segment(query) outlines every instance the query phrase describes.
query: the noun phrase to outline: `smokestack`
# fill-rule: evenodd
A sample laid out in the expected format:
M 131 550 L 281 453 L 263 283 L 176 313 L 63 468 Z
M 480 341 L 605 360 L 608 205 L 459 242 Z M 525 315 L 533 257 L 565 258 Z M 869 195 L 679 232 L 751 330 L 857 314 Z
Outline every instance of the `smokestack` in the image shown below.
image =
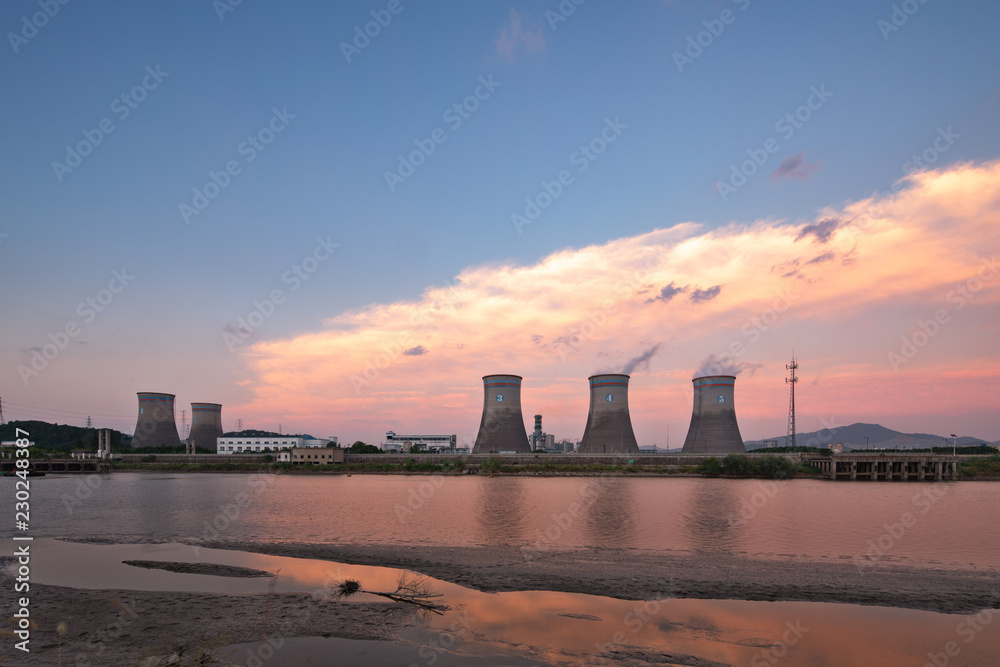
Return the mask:
M 579 449 L 579 453 L 638 453 L 639 451 L 631 423 L 628 405 L 628 384 L 630 376 L 625 374 L 604 374 L 590 376 L 590 408 L 585 432 Z
M 509 452 L 530 453 L 530 449 L 521 410 L 520 395 L 522 377 L 515 375 L 489 375 L 483 377 L 484 385 L 484 404 L 482 418 L 473 453 Z
M 217 446 L 217 438 L 224 433 L 221 420 L 221 413 L 222 405 L 213 403 L 191 403 L 192 411 L 192 424 L 189 439 L 196 447 L 200 446 L 204 449 L 210 449 L 214 452 Z
M 177 432 L 174 411 L 174 394 L 147 392 L 137 392 L 138 400 L 138 413 L 137 422 L 131 446 L 135 448 L 154 447 L 180 447 L 181 443 Z
M 684 453 L 742 453 L 746 451 L 738 426 L 735 410 L 734 395 L 735 375 L 711 375 L 693 379 L 694 393 L 692 419 L 682 451 Z

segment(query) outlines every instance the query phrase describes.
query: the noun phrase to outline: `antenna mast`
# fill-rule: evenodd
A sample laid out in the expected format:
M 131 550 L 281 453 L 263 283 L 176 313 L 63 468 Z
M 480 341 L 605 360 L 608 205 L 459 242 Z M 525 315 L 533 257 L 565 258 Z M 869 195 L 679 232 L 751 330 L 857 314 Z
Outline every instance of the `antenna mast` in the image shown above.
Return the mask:
M 790 377 L 785 379 L 790 388 L 789 409 L 786 440 L 785 446 L 796 447 L 795 403 L 795 384 L 800 379 L 795 375 L 798 368 L 793 349 L 793 352 L 791 364 L 786 364 L 786 369 L 790 371 Z

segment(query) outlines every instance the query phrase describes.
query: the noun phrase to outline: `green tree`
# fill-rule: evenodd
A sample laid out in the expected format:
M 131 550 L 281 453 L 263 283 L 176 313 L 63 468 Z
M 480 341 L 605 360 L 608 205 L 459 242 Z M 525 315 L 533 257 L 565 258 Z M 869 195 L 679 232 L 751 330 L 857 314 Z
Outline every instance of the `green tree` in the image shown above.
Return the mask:
M 721 467 L 723 475 L 749 475 L 754 474 L 755 470 L 754 464 L 750 458 L 744 454 L 737 454 L 733 453 L 726 456 L 721 463 Z
M 717 476 L 721 474 L 722 468 L 719 460 L 715 457 L 710 457 L 705 459 L 698 465 L 697 470 L 698 473 L 709 476 Z

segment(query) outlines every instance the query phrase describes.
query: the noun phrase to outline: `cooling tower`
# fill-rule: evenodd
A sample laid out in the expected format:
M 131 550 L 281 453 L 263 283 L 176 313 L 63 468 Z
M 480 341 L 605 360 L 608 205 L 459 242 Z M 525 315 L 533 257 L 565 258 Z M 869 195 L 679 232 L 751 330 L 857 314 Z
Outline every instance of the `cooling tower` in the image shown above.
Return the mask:
M 139 408 L 137 422 L 131 446 L 135 448 L 152 447 L 181 447 L 181 442 L 177 432 L 174 414 L 174 394 L 143 392 L 137 392 Z
M 196 447 L 200 447 L 204 449 L 210 449 L 214 454 L 217 444 L 216 439 L 224 433 L 221 420 L 221 413 L 222 405 L 213 403 L 192 403 L 192 425 L 189 437 Z
M 629 375 L 621 374 L 604 374 L 590 376 L 590 408 L 586 427 L 580 447 L 580 453 L 598 454 L 603 453 L 640 453 L 631 423 L 628 404 L 628 389 Z
M 509 452 L 530 453 L 530 449 L 521 410 L 520 393 L 522 377 L 515 375 L 489 375 L 483 377 L 484 385 L 484 404 L 482 418 L 473 453 Z
M 693 380 L 694 393 L 692 419 L 682 451 L 684 453 L 742 453 L 746 451 L 739 430 L 735 411 L 734 398 L 735 376 L 725 375 L 699 377 Z

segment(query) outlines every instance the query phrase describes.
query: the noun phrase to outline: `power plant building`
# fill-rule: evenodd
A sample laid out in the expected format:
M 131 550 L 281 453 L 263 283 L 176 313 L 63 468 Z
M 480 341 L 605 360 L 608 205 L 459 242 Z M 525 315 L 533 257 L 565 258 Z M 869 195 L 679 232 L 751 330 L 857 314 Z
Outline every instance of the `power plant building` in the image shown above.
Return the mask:
M 412 435 L 398 434 L 393 431 L 387 431 L 385 440 L 380 447 L 383 451 L 402 452 L 410 451 L 415 446 L 420 449 L 432 452 L 458 452 L 457 443 L 457 434 L 422 434 Z M 468 453 L 467 446 L 464 451 Z
M 585 454 L 618 453 L 638 454 L 639 450 L 631 423 L 628 402 L 628 385 L 630 376 L 625 374 L 604 374 L 590 376 L 590 407 L 586 428 L 578 452 Z
M 175 395 L 171 394 L 150 392 L 137 392 L 138 400 L 138 416 L 131 446 L 135 448 L 156 447 L 180 447 L 181 443 L 176 426 L 174 411 L 174 401 Z
M 703 376 L 693 379 L 694 396 L 692 418 L 682 452 L 687 453 L 712 454 L 745 453 L 745 447 L 738 425 L 735 411 L 734 396 L 735 376 L 728 375 Z
M 480 427 L 472 453 L 531 453 L 521 409 L 521 387 L 522 377 L 515 375 L 489 375 L 483 377 L 484 385 L 484 405 Z
M 206 449 L 215 450 L 217 445 L 217 438 L 224 434 L 221 418 L 222 405 L 213 403 L 192 403 L 192 425 L 188 440 L 195 447 Z

